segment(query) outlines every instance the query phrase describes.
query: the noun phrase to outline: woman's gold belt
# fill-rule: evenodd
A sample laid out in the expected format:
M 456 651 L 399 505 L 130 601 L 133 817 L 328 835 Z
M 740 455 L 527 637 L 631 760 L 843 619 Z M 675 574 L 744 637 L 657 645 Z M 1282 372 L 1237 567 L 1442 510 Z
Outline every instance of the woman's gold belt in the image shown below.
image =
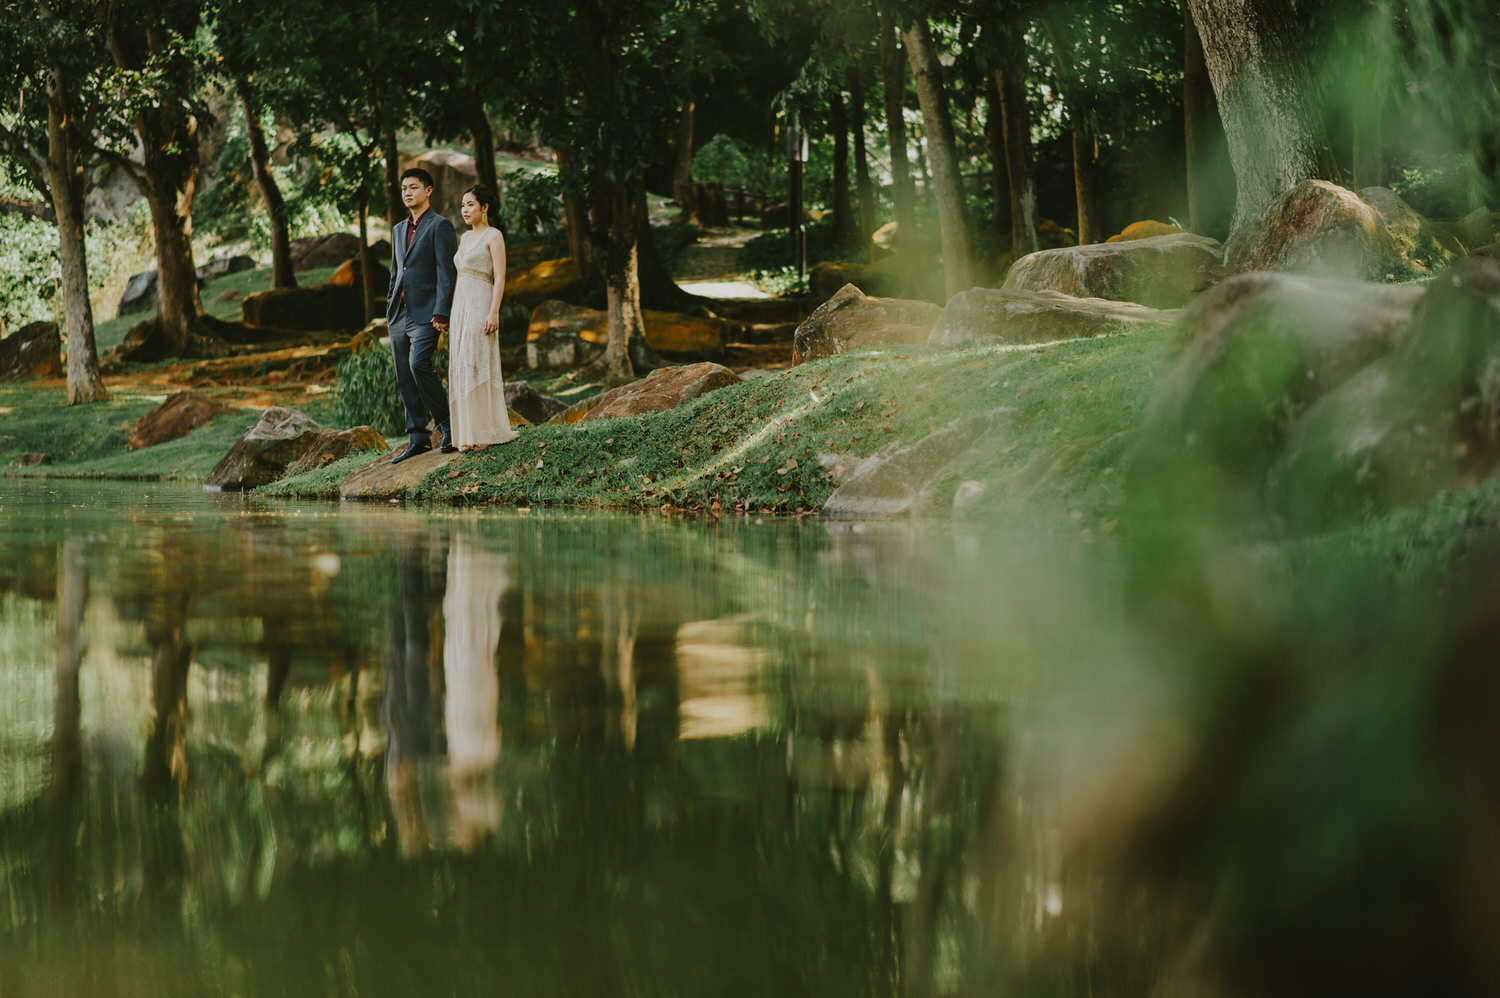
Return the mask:
M 494 284 L 491 274 L 472 268 L 460 267 L 456 269 L 459 275 L 473 278 L 482 281 L 487 284 Z

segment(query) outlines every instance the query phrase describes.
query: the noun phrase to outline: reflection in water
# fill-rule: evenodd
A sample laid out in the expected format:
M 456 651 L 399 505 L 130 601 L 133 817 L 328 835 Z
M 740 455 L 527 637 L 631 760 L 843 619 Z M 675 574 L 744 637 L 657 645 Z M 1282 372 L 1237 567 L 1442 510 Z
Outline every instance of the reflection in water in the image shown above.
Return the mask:
M 55 500 L 23 508 L 30 529 L 3 534 L 0 621 L 25 643 L 60 634 L 56 652 L 0 664 L 0 727 L 18 767 L 0 774 L 0 870 L 9 907 L 0 911 L 0 993 L 96 991 L 103 972 L 119 994 L 469 992 L 501 979 L 528 995 L 710 993 L 848 995 L 953 991 L 999 938 L 973 918 L 975 884 L 995 881 L 973 862 L 1002 788 L 993 681 L 956 693 L 967 682 L 931 643 L 931 605 L 883 564 L 889 542 L 918 550 L 911 537 L 842 537 L 795 525 L 702 524 L 565 514 L 479 518 L 360 507 L 301 511 L 185 492 L 173 502 L 58 513 Z
M 1179 631 L 1145 634 L 1123 625 L 1117 576 L 1043 538 L 629 517 L 274 505 L 183 490 L 7 481 L 0 534 L 0 995 L 401 995 L 506 990 L 529 995 L 844 995 L 1296 993 L 1221 986 L 1274 950 L 1328 996 L 1370 986 L 1389 965 L 1453 967 L 1442 983 L 1471 981 L 1462 959 L 1486 952 L 1494 892 L 1459 892 L 1469 869 L 1486 869 L 1490 767 L 1488 714 L 1494 628 L 1470 627 L 1474 646 L 1425 693 L 1422 646 L 1390 642 L 1393 669 L 1358 664 L 1359 684 L 1314 683 L 1335 642 L 1228 644 L 1208 658 Z M 1432 910 L 1475 913 L 1454 963 L 1428 959 L 1449 937 L 1413 931 L 1375 954 L 1356 944 Z M 1413 724 L 1409 705 L 1438 697 L 1473 705 L 1453 728 Z M 1438 770 L 1414 763 L 1413 730 L 1445 732 Z M 1465 788 L 1463 808 L 1409 807 L 1436 798 L 1434 771 Z M 1261 640 L 1266 608 L 1237 601 L 1241 631 Z M 1457 814 L 1472 836 L 1440 835 L 1426 815 Z M 1194 729 L 1193 702 L 1217 704 L 1227 688 L 1237 699 Z M 1343 801 L 1330 823 L 1298 794 Z M 1339 973 L 1309 971 L 1338 941 Z M 1397 868 L 1400 894 L 1377 897 Z
M 501 802 L 493 777 L 500 744 L 497 656 L 501 634 L 500 604 L 507 589 L 506 557 L 487 550 L 472 535 L 454 534 L 447 553 L 446 573 L 421 540 L 402 554 L 399 596 L 391 610 L 392 638 L 388 651 L 382 716 L 385 724 L 387 789 L 402 853 L 411 855 L 431 846 L 451 844 L 467 852 L 500 826 Z M 441 627 L 434 626 L 434 611 L 440 607 Z
M 447 587 L 443 602 L 445 628 L 444 643 L 445 711 L 450 777 L 453 791 L 455 841 L 461 848 L 472 848 L 483 836 L 499 828 L 502 803 L 493 781 L 493 767 L 501 751 L 498 718 L 499 688 L 496 657 L 501 633 L 500 603 L 507 588 L 506 558 L 485 550 L 469 535 L 455 534 L 449 553 Z

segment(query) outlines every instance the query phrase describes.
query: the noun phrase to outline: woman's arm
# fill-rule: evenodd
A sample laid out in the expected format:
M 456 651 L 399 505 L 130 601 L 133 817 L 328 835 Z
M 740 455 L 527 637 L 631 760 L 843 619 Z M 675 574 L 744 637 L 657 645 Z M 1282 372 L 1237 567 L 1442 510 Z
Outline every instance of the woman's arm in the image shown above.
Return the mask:
M 500 232 L 497 228 L 487 241 L 494 274 L 494 280 L 490 310 L 484 326 L 484 334 L 489 335 L 497 334 L 499 323 L 499 314 L 504 289 L 506 260 L 504 240 Z

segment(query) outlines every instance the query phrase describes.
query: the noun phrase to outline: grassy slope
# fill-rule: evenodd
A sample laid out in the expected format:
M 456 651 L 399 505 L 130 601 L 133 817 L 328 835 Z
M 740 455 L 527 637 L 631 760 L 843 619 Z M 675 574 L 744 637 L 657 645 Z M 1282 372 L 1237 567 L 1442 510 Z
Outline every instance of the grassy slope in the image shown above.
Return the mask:
M 837 484 L 822 472 L 819 453 L 867 456 L 890 442 L 910 443 L 964 415 L 1000 407 L 1016 410 L 1015 434 L 996 451 L 951 475 L 939 497 L 945 500 L 962 477 L 973 477 L 1103 519 L 1120 500 L 1121 467 L 1155 375 L 1164 334 L 1157 332 L 1019 349 L 978 347 L 955 351 L 908 347 L 856 352 L 821 360 L 718 391 L 675 410 L 639 417 L 524 429 L 517 442 L 462 458 L 420 484 L 416 499 L 525 505 L 543 503 L 642 508 L 720 505 L 786 512 L 819 508 Z M 276 484 L 267 493 L 303 497 L 334 495 L 338 480 L 326 471 Z

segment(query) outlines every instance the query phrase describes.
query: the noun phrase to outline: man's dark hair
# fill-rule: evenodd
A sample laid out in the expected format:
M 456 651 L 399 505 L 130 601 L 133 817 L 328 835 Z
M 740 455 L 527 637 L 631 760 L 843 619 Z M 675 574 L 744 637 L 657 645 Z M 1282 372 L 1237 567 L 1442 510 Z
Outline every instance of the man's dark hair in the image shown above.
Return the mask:
M 400 175 L 400 182 L 408 178 L 417 178 L 426 188 L 435 188 L 434 180 L 429 172 L 421 168 L 413 167 L 406 170 Z

